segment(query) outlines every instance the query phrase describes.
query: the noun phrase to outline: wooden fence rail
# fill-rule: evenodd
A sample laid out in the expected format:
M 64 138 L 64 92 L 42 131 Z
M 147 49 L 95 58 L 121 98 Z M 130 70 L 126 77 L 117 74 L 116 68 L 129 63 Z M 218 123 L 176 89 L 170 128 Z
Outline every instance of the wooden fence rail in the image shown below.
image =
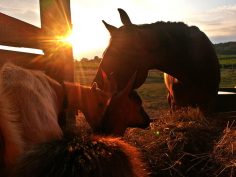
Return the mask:
M 39 49 L 43 50 L 43 55 L 32 54 L 13 51 L 0 50 L 0 66 L 9 61 L 16 64 L 27 68 L 43 70 L 47 74 L 56 80 L 60 82 L 64 80 L 69 81 L 74 81 L 74 63 L 73 59 L 72 46 L 68 45 L 65 45 L 58 41 L 58 36 L 62 37 L 68 35 L 71 30 L 71 25 L 70 0 L 40 0 L 40 6 L 41 28 L 32 25 L 4 14 L 0 12 L 0 45 L 19 47 L 23 47 Z M 74 113 L 67 113 L 71 115 L 74 115 Z

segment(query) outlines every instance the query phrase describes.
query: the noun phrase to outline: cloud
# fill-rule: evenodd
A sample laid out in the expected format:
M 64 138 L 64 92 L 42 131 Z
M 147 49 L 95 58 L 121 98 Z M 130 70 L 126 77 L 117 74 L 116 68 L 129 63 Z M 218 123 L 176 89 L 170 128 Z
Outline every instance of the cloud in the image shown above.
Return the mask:
M 40 26 L 40 17 L 39 8 L 39 4 L 38 0 L 26 0 L 22 1 L 16 0 L 11 0 L 11 2 L 10 4 L 8 0 L 4 0 L 0 1 L 0 12 L 4 13 L 10 16 L 14 17 L 32 24 L 38 26 Z
M 188 20 L 191 24 L 199 26 L 211 39 L 214 43 L 225 41 L 226 39 L 232 41 L 236 41 L 236 4 L 230 6 L 229 5 L 221 6 L 220 6 L 213 9 L 209 9 L 208 11 L 195 14 L 191 17 Z
M 212 13 L 223 13 L 221 12 L 226 13 L 232 14 L 233 12 L 235 15 L 236 11 L 236 4 L 234 5 L 230 5 L 232 6 L 226 5 L 219 7 L 218 7 L 209 11 Z

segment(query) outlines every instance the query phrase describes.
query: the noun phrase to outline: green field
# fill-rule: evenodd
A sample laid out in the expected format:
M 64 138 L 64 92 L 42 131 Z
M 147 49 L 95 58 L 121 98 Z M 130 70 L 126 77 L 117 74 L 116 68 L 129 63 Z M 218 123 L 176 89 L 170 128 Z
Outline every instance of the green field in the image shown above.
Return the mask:
M 219 60 L 230 59 L 236 59 L 236 55 L 218 55 Z
M 160 110 L 168 108 L 166 97 L 167 92 L 164 84 L 163 77 L 163 73 L 157 70 L 151 70 L 146 81 L 138 90 L 138 91 L 142 98 L 144 103 L 144 106 L 147 111 L 150 115 L 152 117 L 156 117 L 159 113 Z M 80 84 L 90 85 L 92 81 L 96 74 L 99 63 L 90 61 L 88 62 L 76 62 L 75 67 L 75 79 L 76 81 L 82 83 Z M 236 86 L 236 68 L 235 70 L 229 69 L 222 69 L 221 72 L 221 80 L 220 87 L 232 87 Z
M 90 61 L 86 62 L 76 62 L 75 67 L 75 80 L 83 84 L 90 85 L 97 71 L 97 70 L 99 63 L 97 62 Z M 156 88 L 153 90 L 161 90 L 158 92 L 162 93 L 164 92 L 163 90 L 164 86 L 163 81 L 163 74 L 160 72 L 156 70 L 151 70 L 147 79 L 144 85 L 139 89 L 142 94 L 143 94 L 145 98 L 149 98 L 150 96 L 149 89 Z M 236 67 L 234 70 L 230 69 L 221 69 L 221 80 L 220 87 L 234 87 L 236 84 Z M 236 55 L 222 55 L 220 59 L 220 63 L 234 64 L 234 61 L 236 64 Z M 229 58 L 231 59 L 226 59 Z
M 236 55 L 218 55 L 219 60 L 220 64 L 227 65 L 234 65 L 232 64 L 236 65 Z

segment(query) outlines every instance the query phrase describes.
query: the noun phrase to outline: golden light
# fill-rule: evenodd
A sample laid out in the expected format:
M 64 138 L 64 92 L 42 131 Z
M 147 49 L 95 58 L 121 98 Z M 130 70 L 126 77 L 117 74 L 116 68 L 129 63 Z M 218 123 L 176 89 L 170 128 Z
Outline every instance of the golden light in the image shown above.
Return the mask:
M 67 44 L 71 44 L 73 48 L 73 52 L 75 59 L 82 59 L 83 57 L 91 59 L 95 56 L 102 56 L 102 52 L 105 50 L 108 45 L 110 37 L 109 33 L 103 24 L 101 20 L 105 20 L 113 25 L 118 27 L 122 25 L 120 21 L 119 15 L 115 8 L 117 5 L 114 6 L 114 12 L 107 11 L 106 13 L 102 11 L 83 7 L 78 1 L 72 0 L 74 6 L 71 6 L 72 14 L 72 24 L 73 28 L 70 35 L 63 38 L 62 41 Z M 170 19 L 177 16 L 177 13 L 181 18 L 183 15 L 177 7 L 179 3 L 172 3 L 172 4 L 163 2 L 161 7 L 167 7 L 170 9 L 166 11 L 159 8 L 159 17 L 161 18 L 165 17 L 165 19 Z M 137 23 L 141 23 L 145 22 L 146 18 L 141 18 L 144 16 L 136 15 L 136 21 L 141 21 Z M 159 7 L 159 3 L 153 0 L 151 0 L 148 7 L 156 6 Z M 123 2 L 128 9 L 131 4 Z M 131 17 L 135 18 L 135 14 L 130 13 Z M 153 21 L 157 19 L 156 15 L 153 16 Z M 156 13 L 152 12 L 151 15 Z M 116 18 L 113 18 L 113 14 Z
M 103 49 L 105 49 L 107 45 L 109 40 L 109 36 L 105 29 L 102 29 L 105 34 L 105 36 L 101 31 L 94 33 L 94 27 L 91 27 L 87 29 L 83 28 L 78 28 L 74 27 L 74 29 L 66 36 L 62 37 L 58 36 L 57 39 L 60 43 L 61 41 L 63 45 L 72 45 L 75 59 L 80 59 L 84 57 L 89 57 L 87 58 L 91 59 L 96 55 L 97 55 L 95 51 Z M 99 35 L 97 34 L 100 33 Z
M 74 35 L 70 34 L 64 38 L 63 41 L 63 42 L 68 43 L 74 45 L 72 44 L 76 41 L 73 40 L 73 36 Z
M 67 44 L 65 45 L 73 45 L 72 36 L 70 32 L 68 35 L 64 36 L 56 36 L 56 41 L 57 41 L 63 44 L 63 45 Z

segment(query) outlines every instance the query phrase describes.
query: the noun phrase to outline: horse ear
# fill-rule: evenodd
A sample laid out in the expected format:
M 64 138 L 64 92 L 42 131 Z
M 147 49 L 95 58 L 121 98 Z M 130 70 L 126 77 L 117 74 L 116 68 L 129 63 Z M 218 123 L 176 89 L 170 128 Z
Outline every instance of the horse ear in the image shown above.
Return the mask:
M 110 33 L 110 34 L 114 33 L 117 29 L 116 27 L 111 25 L 107 23 L 103 20 L 102 21 L 103 23 L 107 29 Z
M 91 91 L 95 92 L 97 89 L 97 83 L 95 82 L 93 82 L 91 89 Z
M 118 9 L 120 16 L 122 22 L 124 26 L 128 25 L 132 25 L 132 23 L 128 15 L 123 9 L 119 8 Z

